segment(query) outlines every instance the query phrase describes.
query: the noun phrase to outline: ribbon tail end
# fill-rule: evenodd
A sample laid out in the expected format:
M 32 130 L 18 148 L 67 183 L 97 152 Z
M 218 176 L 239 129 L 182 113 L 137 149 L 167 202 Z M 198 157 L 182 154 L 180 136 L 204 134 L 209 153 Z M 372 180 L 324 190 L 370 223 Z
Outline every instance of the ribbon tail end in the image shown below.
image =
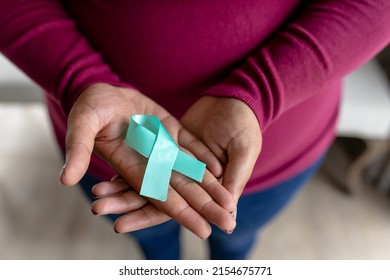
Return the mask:
M 147 197 L 158 200 L 162 202 L 164 202 L 167 200 L 167 196 L 168 192 L 166 189 L 166 191 L 160 190 L 162 191 L 151 190 L 149 191 L 142 188 L 141 187 L 140 195 L 146 197 Z

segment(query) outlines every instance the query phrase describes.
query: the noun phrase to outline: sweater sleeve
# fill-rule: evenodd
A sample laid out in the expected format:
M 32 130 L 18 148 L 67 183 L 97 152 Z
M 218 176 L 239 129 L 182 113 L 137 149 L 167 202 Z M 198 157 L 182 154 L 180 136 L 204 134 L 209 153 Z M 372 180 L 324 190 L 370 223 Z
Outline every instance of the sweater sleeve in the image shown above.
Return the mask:
M 205 94 L 238 98 L 250 106 L 256 115 L 263 131 L 283 113 L 321 90 L 333 82 L 338 81 L 344 76 L 370 59 L 390 42 L 390 0 L 312 0 L 303 5 L 300 13 L 277 32 L 251 56 L 247 58 L 239 68 L 234 70 L 223 82 L 209 89 Z
M 0 0 L 0 51 L 54 98 L 60 102 L 65 112 L 69 112 L 73 104 L 82 90 L 93 83 L 102 82 L 117 85 L 124 85 L 103 60 L 100 54 L 94 50 L 87 40 L 78 30 L 75 22 L 70 17 L 59 0 Z

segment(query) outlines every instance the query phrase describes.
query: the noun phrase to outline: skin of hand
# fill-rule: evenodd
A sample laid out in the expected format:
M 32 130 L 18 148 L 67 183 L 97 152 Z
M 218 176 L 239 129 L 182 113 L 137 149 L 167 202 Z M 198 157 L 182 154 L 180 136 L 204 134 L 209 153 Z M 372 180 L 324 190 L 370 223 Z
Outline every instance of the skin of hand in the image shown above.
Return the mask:
M 188 110 L 181 120 L 185 127 L 205 143 L 209 148 L 225 166 L 223 175 L 221 179 L 223 185 L 233 196 L 236 204 L 252 172 L 255 163 L 261 150 L 262 140 L 262 136 L 259 124 L 257 119 L 250 107 L 238 99 L 204 96 Z M 105 214 L 123 213 L 124 211 L 135 212 L 140 208 L 147 204 L 146 200 L 130 189 L 124 180 L 115 176 L 111 182 L 103 182 L 96 185 L 93 190 L 94 195 L 102 198 L 95 202 L 92 206 L 93 211 L 98 211 Z M 131 209 L 128 207 L 129 201 L 133 201 Z M 154 215 L 158 216 L 158 212 L 154 212 Z
M 251 174 L 262 147 L 262 135 L 259 123 L 254 113 L 249 106 L 239 99 L 224 97 L 204 96 L 197 101 L 185 114 L 181 120 L 182 125 L 204 143 L 213 153 L 224 166 L 224 170 L 222 178 L 222 185 L 232 194 L 235 201 L 237 203 Z
M 231 195 L 214 176 L 221 176 L 222 168 L 219 162 L 203 143 L 182 127 L 180 123 L 164 109 L 146 96 L 133 89 L 113 86 L 100 83 L 87 87 L 80 95 L 76 101 L 69 115 L 66 139 L 66 161 L 60 176 L 60 182 L 64 185 L 73 185 L 78 183 L 88 168 L 92 152 L 95 152 L 108 163 L 124 180 L 113 180 L 116 185 L 126 185 L 126 189 L 116 194 L 118 200 L 108 203 L 111 208 L 120 208 L 123 215 L 116 220 L 114 227 L 117 232 L 126 232 L 145 228 L 165 221 L 172 218 L 201 238 L 205 239 L 211 234 L 210 221 L 225 231 L 230 232 L 235 228 L 235 220 L 231 213 L 235 210 L 235 204 Z M 130 118 L 134 114 L 153 115 L 160 119 L 166 129 L 182 150 L 188 151 L 207 164 L 207 168 L 202 183 L 199 184 L 176 172 L 172 173 L 168 194 L 168 200 L 164 202 L 138 196 L 146 166 L 147 160 L 132 149 L 125 142 L 125 136 Z M 96 214 L 108 214 L 97 207 L 93 208 Z M 120 207 L 125 203 L 125 211 Z

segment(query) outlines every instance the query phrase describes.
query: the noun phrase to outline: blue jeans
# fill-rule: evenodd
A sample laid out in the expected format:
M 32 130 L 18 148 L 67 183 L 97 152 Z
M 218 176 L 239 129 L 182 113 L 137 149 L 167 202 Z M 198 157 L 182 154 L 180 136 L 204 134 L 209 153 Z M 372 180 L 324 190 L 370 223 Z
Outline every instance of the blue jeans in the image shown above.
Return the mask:
M 258 232 L 265 224 L 273 219 L 287 204 L 317 170 L 322 164 L 322 157 L 304 171 L 289 179 L 268 189 L 251 194 L 241 196 L 237 208 L 237 226 L 232 234 L 229 235 L 212 225 L 212 233 L 208 240 L 210 259 L 246 259 L 256 239 Z M 162 224 L 149 228 L 128 233 L 136 239 L 142 250 L 146 259 L 180 259 L 180 225 L 173 220 L 171 220 Z M 91 189 L 99 181 L 91 176 L 87 175 L 81 180 L 80 184 L 86 195 L 92 200 Z M 119 216 L 117 215 L 107 215 L 113 221 Z

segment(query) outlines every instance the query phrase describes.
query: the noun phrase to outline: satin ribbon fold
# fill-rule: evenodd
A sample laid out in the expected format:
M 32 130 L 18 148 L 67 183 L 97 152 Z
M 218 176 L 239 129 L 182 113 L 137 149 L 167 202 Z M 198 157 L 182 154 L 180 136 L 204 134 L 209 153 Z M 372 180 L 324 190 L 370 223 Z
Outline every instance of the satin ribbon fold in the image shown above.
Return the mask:
M 156 199 L 162 201 L 166 201 L 171 174 L 173 169 L 174 170 L 196 181 L 201 182 L 205 171 L 206 165 L 202 162 L 180 150 L 178 146 L 163 126 L 159 119 L 155 116 L 141 115 L 132 115 L 126 135 L 126 144 L 148 159 L 146 168 L 140 192 L 141 195 Z

